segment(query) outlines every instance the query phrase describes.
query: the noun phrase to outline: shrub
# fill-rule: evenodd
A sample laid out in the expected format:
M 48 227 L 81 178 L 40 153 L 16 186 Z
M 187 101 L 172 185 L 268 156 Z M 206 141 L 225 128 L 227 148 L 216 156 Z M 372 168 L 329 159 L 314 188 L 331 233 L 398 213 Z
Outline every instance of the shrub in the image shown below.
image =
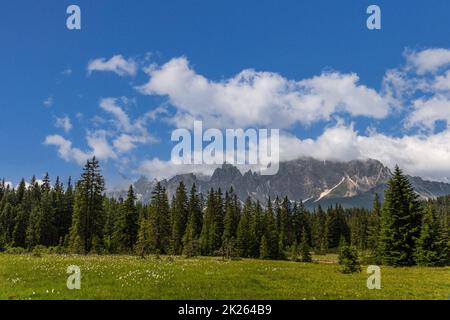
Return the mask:
M 34 247 L 32 251 L 32 255 L 36 257 L 40 257 L 48 251 L 47 248 L 41 245 L 38 245 Z
M 355 273 L 356 272 L 360 272 L 361 270 L 360 264 L 359 262 L 357 250 L 355 248 L 344 243 L 340 246 L 339 252 L 338 261 L 341 266 L 341 272 L 345 274 Z
M 27 252 L 24 248 L 20 247 L 7 247 L 5 251 L 6 254 L 26 254 Z

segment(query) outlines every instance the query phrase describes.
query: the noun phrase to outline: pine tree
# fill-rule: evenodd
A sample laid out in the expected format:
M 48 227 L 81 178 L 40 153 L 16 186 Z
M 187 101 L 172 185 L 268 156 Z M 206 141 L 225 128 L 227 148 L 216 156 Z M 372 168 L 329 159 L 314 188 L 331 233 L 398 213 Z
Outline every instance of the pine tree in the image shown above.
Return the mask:
M 222 237 L 222 243 L 226 243 L 232 239 L 235 235 L 234 231 L 235 209 L 233 205 L 233 200 L 228 191 L 227 191 L 225 195 L 225 213 L 224 220 L 223 225 L 224 223 L 224 229 Z M 230 190 L 232 196 L 232 189 L 231 191 Z
M 301 260 L 303 262 L 312 262 L 312 259 L 308 242 L 306 230 L 303 230 L 302 234 L 302 238 L 300 246 L 300 250 Z
M 368 221 L 367 236 L 367 240 L 368 244 L 367 245 L 371 253 L 372 258 L 377 264 L 380 260 L 379 239 L 380 235 L 380 228 L 381 210 L 381 206 L 378 193 L 375 193 L 373 208 Z
M 55 230 L 56 234 L 55 239 L 58 243 L 62 241 L 67 233 L 69 227 L 67 219 L 67 209 L 65 201 L 64 189 L 59 177 L 57 177 L 53 191 L 53 207 Z
M 26 231 L 26 247 L 30 249 L 31 248 L 39 244 L 41 244 L 41 227 L 42 211 L 40 205 L 34 205 L 30 214 L 28 225 Z
M 13 231 L 13 246 L 18 247 L 26 247 L 26 231 L 32 206 L 30 195 L 30 193 L 26 190 L 24 178 L 20 183 L 17 191 L 16 200 L 16 212 L 15 223 Z
M 191 219 L 192 223 L 192 235 L 194 239 L 197 239 L 200 235 L 202 228 L 203 216 L 202 207 L 202 203 L 198 194 L 197 193 L 196 185 L 194 183 L 190 191 L 188 207 L 188 220 Z
M 258 200 L 253 207 L 250 229 L 252 242 L 249 247 L 251 257 L 257 258 L 260 257 L 260 252 L 261 240 L 263 235 L 265 231 L 265 226 L 263 222 L 262 208 Z
M 267 249 L 268 247 L 269 258 L 276 259 L 280 258 L 279 245 L 279 239 L 277 231 L 275 219 L 270 198 L 269 198 L 265 215 L 265 231 L 264 236 L 265 234 Z
M 53 195 L 51 191 L 46 188 L 43 188 L 43 192 L 41 196 L 41 216 L 39 220 L 40 225 L 36 228 L 40 231 L 40 244 L 47 246 L 52 246 L 58 243 L 57 235 L 57 231 L 55 223 L 54 209 L 53 200 Z
M 182 239 L 185 232 L 188 215 L 188 204 L 185 186 L 183 182 L 181 181 L 178 186 L 176 192 L 172 202 L 171 215 L 171 232 L 170 247 L 171 253 L 176 255 L 180 255 L 182 251 Z
M 223 206 L 220 188 L 216 193 L 212 188 L 208 195 L 207 204 L 203 221 L 203 225 L 199 241 L 202 253 L 206 255 L 211 255 L 221 248 L 222 243 L 223 225 Z
M 316 253 L 323 254 L 327 252 L 328 247 L 328 243 L 326 223 L 326 214 L 319 204 L 317 211 L 313 215 L 313 225 L 312 236 Z
M 137 240 L 135 248 L 135 252 L 143 258 L 144 258 L 146 254 L 150 252 L 150 249 L 152 245 L 150 237 L 149 224 L 148 220 L 146 219 L 145 215 L 141 215 L 139 219 L 139 224 Z
M 136 243 L 138 230 L 138 220 L 139 218 L 137 209 L 135 204 L 136 198 L 133 187 L 134 186 L 130 185 L 127 195 L 126 200 L 120 205 L 119 212 L 118 216 L 115 222 L 113 238 L 118 247 L 119 252 L 133 252 L 135 243 Z
M 109 253 L 117 253 L 119 249 L 119 245 L 118 240 L 115 233 L 116 229 L 117 222 L 120 212 L 120 208 L 123 204 L 123 199 L 116 200 L 115 198 L 110 198 L 112 199 L 105 198 L 103 204 L 104 209 L 105 221 L 103 231 L 103 237 L 104 241 L 105 251 Z
M 430 202 L 425 209 L 425 213 L 423 217 L 420 236 L 417 242 L 417 247 L 414 254 L 416 263 L 419 265 L 428 266 L 445 266 L 449 261 L 449 254 L 450 250 L 448 242 L 447 231 L 444 225 L 443 226 L 437 218 L 435 209 Z
M 74 208 L 72 223 L 70 231 L 70 247 L 79 253 L 89 253 L 93 248 L 95 238 L 96 251 L 98 251 L 98 247 L 102 245 L 104 221 L 103 194 L 105 189 L 104 184 L 104 180 L 100 172 L 99 164 L 94 156 L 92 160 L 88 160 L 85 166 L 80 180 L 78 181 L 75 193 Z
M 418 198 L 406 176 L 405 177 L 397 165 L 396 167 L 393 176 L 389 181 L 388 188 L 385 193 L 385 199 L 382 211 L 380 226 L 380 253 L 382 262 L 388 265 L 402 266 L 415 264 L 413 255 L 415 248 L 415 243 L 420 234 L 421 216 L 422 215 L 420 205 L 417 199 Z
M 349 238 L 349 232 L 348 227 L 345 220 L 343 209 L 340 205 L 336 205 L 335 208 L 330 207 L 327 212 L 326 223 L 326 232 L 328 244 L 328 248 L 338 248 L 341 237 L 344 237 L 347 241 Z
M 270 259 L 271 257 L 271 255 L 268 242 L 266 237 L 264 234 L 261 240 L 260 250 L 260 258 L 263 259 Z
M 168 253 L 170 249 L 170 237 L 171 233 L 170 220 L 170 210 L 166 191 L 159 181 L 152 193 L 152 198 L 149 213 L 149 226 L 150 250 L 155 253 Z
M 248 197 L 244 205 L 242 214 L 241 218 L 239 222 L 237 234 L 237 245 L 240 257 L 250 257 L 250 246 L 252 242 L 252 238 L 250 226 L 251 213 L 252 209 L 252 203 L 250 198 Z
M 201 203 L 194 183 L 191 188 L 189 197 L 188 206 L 188 218 L 185 232 L 182 240 L 183 244 L 183 254 L 188 257 L 196 256 L 199 252 L 199 238 L 202 228 L 202 220 L 203 220 Z

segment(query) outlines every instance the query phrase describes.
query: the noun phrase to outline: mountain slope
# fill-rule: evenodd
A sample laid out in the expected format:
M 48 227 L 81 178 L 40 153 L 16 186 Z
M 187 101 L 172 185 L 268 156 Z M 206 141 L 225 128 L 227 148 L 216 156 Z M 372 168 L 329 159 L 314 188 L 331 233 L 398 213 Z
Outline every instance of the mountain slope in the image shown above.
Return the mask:
M 391 175 L 390 170 L 377 160 L 355 160 L 347 162 L 329 161 L 322 161 L 311 158 L 304 158 L 280 163 L 279 173 L 272 176 L 262 176 L 250 171 L 243 174 L 235 167 L 229 164 L 225 164 L 220 168 L 216 169 L 209 179 L 200 179 L 193 174 L 178 175 L 168 180 L 161 180 L 162 185 L 166 187 L 170 200 L 181 180 L 189 190 L 195 182 L 199 192 L 205 193 L 211 188 L 217 189 L 221 188 L 223 192 L 232 186 L 239 198 L 243 201 L 248 197 L 265 203 L 269 197 L 273 199 L 277 196 L 282 197 L 286 196 L 293 201 L 304 201 L 307 207 L 313 208 L 319 205 L 326 206 L 339 203 L 346 207 L 362 207 L 371 208 L 374 194 L 378 193 L 382 198 L 388 180 Z M 450 184 L 422 180 L 420 177 L 409 177 L 416 192 L 423 198 L 430 198 L 450 194 Z M 136 191 L 144 202 L 148 202 L 156 181 L 150 181 L 145 178 L 140 178 L 135 184 Z

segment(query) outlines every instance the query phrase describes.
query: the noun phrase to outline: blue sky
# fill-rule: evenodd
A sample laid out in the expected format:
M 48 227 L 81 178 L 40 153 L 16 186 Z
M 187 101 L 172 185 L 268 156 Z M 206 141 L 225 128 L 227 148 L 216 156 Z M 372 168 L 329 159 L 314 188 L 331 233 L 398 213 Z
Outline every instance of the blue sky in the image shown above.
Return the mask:
M 0 176 L 16 183 L 21 177 L 42 176 L 47 171 L 53 176 L 79 176 L 81 158 L 98 150 L 109 185 L 117 185 L 143 174 L 152 177 L 177 173 L 168 163 L 173 143 L 169 141 L 172 130 L 181 125 L 186 116 L 199 118 L 209 125 L 219 127 L 270 127 L 283 129 L 284 143 L 294 148 L 285 154 L 286 159 L 304 155 L 327 159 L 348 160 L 353 158 L 376 157 L 388 165 L 399 163 L 409 173 L 447 182 L 450 176 L 450 133 L 448 127 L 450 116 L 450 87 L 446 88 L 450 51 L 450 3 L 444 0 L 426 1 L 260 1 L 94 1 L 17 1 L 0 3 L 0 36 L 1 92 L 0 143 L 3 151 L 0 160 Z M 371 4 L 379 4 L 382 14 L 382 30 L 366 29 L 366 8 Z M 82 30 L 66 29 L 66 7 L 73 3 L 81 7 Z M 276 87 L 268 98 L 254 80 L 268 81 Z M 193 86 L 204 81 L 210 86 L 205 90 L 190 90 Z M 200 115 L 204 107 L 202 103 L 211 104 L 209 116 Z M 122 121 L 116 110 L 127 116 L 128 126 Z M 243 86 L 235 84 L 235 80 L 245 81 Z M 245 108 L 255 108 L 250 116 Z M 293 95 L 297 98 L 293 103 L 288 97 Z

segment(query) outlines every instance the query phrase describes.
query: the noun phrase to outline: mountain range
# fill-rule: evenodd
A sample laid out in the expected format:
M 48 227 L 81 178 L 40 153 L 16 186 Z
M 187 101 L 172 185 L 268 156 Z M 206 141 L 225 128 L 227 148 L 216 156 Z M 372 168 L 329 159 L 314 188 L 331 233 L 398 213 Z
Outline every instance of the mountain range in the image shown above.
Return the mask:
M 199 177 L 192 173 L 179 175 L 159 181 L 167 190 L 170 200 L 181 180 L 186 186 L 188 191 L 195 182 L 198 191 L 205 194 L 211 188 L 220 189 L 224 192 L 232 187 L 242 202 L 248 197 L 266 204 L 268 198 L 283 197 L 287 196 L 291 201 L 303 201 L 306 207 L 311 209 L 320 205 L 324 207 L 338 203 L 345 207 L 358 207 L 371 208 L 375 194 L 378 193 L 382 201 L 388 181 L 392 174 L 389 168 L 383 165 L 380 161 L 371 159 L 365 160 L 355 160 L 346 162 L 330 161 L 324 161 L 311 158 L 303 158 L 280 163 L 279 170 L 276 175 L 266 176 L 250 171 L 243 174 L 234 166 L 230 164 L 224 164 L 221 168 L 217 168 L 210 177 Z M 427 199 L 450 194 L 450 184 L 425 180 L 419 177 L 407 176 L 415 191 L 423 199 Z M 133 184 L 139 200 L 146 202 L 150 201 L 152 191 L 158 180 L 150 180 L 145 177 L 141 177 Z M 115 192 L 113 196 L 125 196 L 125 192 Z

